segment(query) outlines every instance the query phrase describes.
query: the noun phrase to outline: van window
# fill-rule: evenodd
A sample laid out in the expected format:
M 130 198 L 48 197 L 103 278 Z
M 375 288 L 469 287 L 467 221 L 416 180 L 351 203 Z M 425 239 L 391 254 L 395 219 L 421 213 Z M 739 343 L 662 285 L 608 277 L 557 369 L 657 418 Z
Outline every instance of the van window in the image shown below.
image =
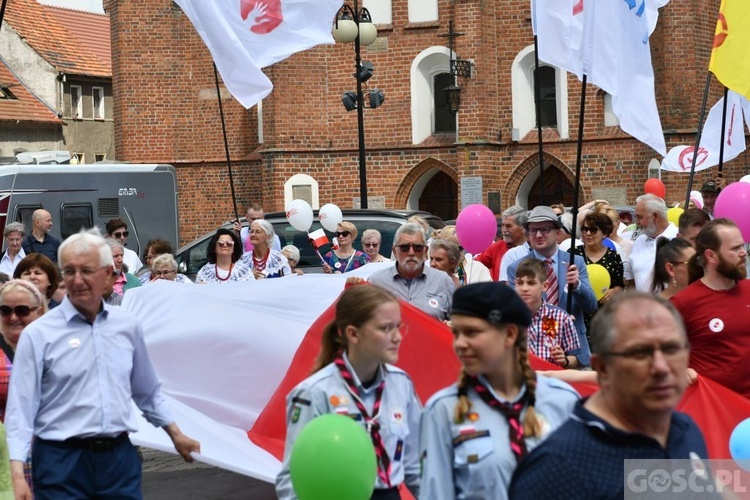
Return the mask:
M 26 230 L 26 235 L 31 234 L 33 226 L 32 216 L 34 211 L 38 209 L 43 209 L 42 205 L 18 205 L 15 210 L 15 215 L 14 220 L 23 224 Z
M 93 206 L 89 203 L 66 203 L 61 206 L 61 220 L 60 227 L 63 240 L 73 234 L 80 232 L 81 229 L 88 229 L 93 227 Z

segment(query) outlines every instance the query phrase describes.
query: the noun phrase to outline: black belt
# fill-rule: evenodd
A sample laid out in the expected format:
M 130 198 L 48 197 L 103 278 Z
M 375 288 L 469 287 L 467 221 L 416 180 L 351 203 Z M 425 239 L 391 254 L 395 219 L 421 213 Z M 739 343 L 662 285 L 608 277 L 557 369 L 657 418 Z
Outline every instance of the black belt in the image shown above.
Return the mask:
M 62 444 L 71 447 L 79 448 L 94 452 L 103 452 L 110 451 L 120 444 L 128 440 L 128 432 L 124 432 L 114 437 L 106 437 L 98 436 L 83 438 L 75 437 L 66 439 L 60 443 Z

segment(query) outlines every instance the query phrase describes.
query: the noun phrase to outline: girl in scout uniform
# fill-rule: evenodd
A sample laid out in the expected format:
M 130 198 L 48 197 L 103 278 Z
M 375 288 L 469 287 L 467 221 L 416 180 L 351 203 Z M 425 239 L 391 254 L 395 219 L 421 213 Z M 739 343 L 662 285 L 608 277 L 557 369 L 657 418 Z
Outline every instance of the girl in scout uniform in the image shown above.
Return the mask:
M 579 395 L 564 382 L 536 375 L 529 365 L 526 333 L 531 321 L 530 309 L 511 288 L 495 281 L 468 285 L 456 290 L 451 311 L 451 326 L 454 333 L 454 349 L 462 364 L 458 383 L 440 391 L 431 397 L 423 413 L 420 444 L 422 471 L 420 499 L 504 499 L 517 463 L 552 431 L 568 419 Z
M 419 469 L 418 446 L 421 406 L 408 375 L 391 364 L 396 362 L 403 332 L 399 302 L 391 293 L 377 286 L 367 284 L 352 286 L 344 291 L 337 302 L 335 320 L 324 329 L 321 352 L 316 362 L 314 373 L 291 391 L 287 398 L 287 433 L 283 467 L 276 480 L 276 492 L 281 500 L 296 499 L 289 473 L 289 462 L 292 446 L 298 434 L 307 422 L 322 414 L 335 413 L 348 416 L 361 424 L 371 437 L 376 453 L 378 472 L 372 499 L 399 499 L 398 486 L 403 482 L 416 497 L 419 489 Z

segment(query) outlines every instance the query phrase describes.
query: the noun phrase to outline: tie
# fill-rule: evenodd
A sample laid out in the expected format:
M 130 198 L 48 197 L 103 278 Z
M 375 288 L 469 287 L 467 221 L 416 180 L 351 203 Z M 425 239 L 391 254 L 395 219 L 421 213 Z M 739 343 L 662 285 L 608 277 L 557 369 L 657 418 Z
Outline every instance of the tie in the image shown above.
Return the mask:
M 384 442 L 380 434 L 380 425 L 379 420 L 382 396 L 385 386 L 385 377 L 381 382 L 377 388 L 375 394 L 375 402 L 373 406 L 373 417 L 369 415 L 364 404 L 359 396 L 353 377 L 346 365 L 341 354 L 334 359 L 334 363 L 337 367 L 346 385 L 348 392 L 352 395 L 355 405 L 362 415 L 365 422 L 367 432 L 370 434 L 375 450 L 378 466 L 378 475 L 383 483 L 391 488 L 390 475 L 391 471 L 390 462 L 390 458 L 386 450 Z
M 557 278 L 553 266 L 553 262 L 551 258 L 547 258 L 545 261 L 546 273 L 546 280 L 545 285 L 547 297 L 547 301 L 549 304 L 557 306 L 559 303 L 559 287 Z
M 487 405 L 503 414 L 507 418 L 509 426 L 509 437 L 511 449 L 518 462 L 527 454 L 527 448 L 524 437 L 523 425 L 520 420 L 520 414 L 526 403 L 529 392 L 524 392 L 523 396 L 517 403 L 505 403 L 498 401 L 480 381 L 475 377 L 467 376 L 468 382 L 479 396 Z

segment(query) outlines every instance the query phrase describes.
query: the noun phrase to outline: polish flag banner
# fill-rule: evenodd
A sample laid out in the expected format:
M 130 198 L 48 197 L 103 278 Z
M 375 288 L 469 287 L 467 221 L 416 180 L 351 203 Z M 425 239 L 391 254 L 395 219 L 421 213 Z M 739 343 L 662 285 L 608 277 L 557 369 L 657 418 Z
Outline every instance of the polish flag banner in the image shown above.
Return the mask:
M 142 324 L 149 353 L 162 384 L 162 390 L 179 425 L 186 434 L 200 441 L 202 453 L 195 456 L 196 460 L 272 483 L 281 468 L 285 435 L 285 399 L 290 389 L 309 374 L 319 350 L 322 329 L 334 315 L 334 303 L 344 287 L 347 276 L 355 275 L 363 278 L 395 264 L 388 263 L 366 265 L 346 275 L 308 275 L 214 285 L 191 286 L 162 280 L 127 291 L 122 308 L 135 314 Z M 452 334 L 446 326 L 407 304 L 402 304 L 402 319 L 410 328 L 403 340 L 398 364 L 412 376 L 418 396 L 424 402 L 438 389 L 456 383 L 460 366 L 452 348 Z M 750 414 L 750 401 L 700 376 L 698 381 L 687 389 L 678 409 L 691 415 L 704 433 L 711 458 L 730 458 L 728 443 L 732 430 Z M 139 431 L 130 436 L 135 444 L 176 453 L 166 433 L 141 419 Z M 576 388 L 583 397 L 597 390 L 596 386 L 575 384 Z M 531 359 L 533 368 L 550 370 L 558 368 L 537 359 Z
M 329 243 L 329 239 L 322 228 L 320 228 L 308 234 L 311 244 L 315 249 L 318 249 L 324 245 L 326 245 Z
M 194 26 L 208 48 L 227 88 L 244 107 L 250 108 L 271 92 L 273 85 L 261 69 L 283 60 L 295 53 L 323 44 L 334 44 L 331 33 L 333 20 L 341 4 L 341 0 L 175 0 Z
M 721 129 L 724 100 L 723 96 L 711 109 L 704 125 L 697 154 L 694 146 L 679 145 L 671 149 L 663 160 L 661 166 L 662 170 L 686 173 L 691 172 L 692 162 L 695 155 L 695 171 L 701 171 L 718 165 L 721 145 Z M 724 142 L 723 161 L 727 162 L 735 158 L 746 149 L 745 132 L 743 117 L 743 109 L 748 108 L 748 100 L 742 96 L 730 90 L 727 95 L 727 102 L 726 125 L 724 135 Z M 745 114 L 745 121 L 750 118 Z

